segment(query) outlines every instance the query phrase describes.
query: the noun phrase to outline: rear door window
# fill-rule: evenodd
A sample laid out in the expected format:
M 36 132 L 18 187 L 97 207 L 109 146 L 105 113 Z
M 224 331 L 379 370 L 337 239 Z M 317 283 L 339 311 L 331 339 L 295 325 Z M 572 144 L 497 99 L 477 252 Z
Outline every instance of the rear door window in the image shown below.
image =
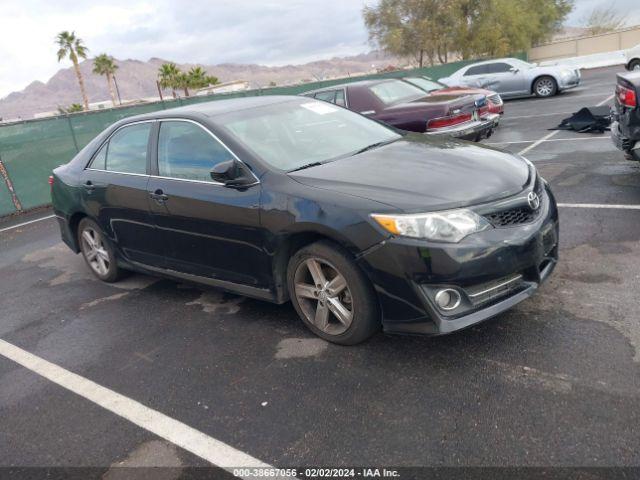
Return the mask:
M 147 174 L 147 159 L 149 135 L 151 129 L 152 123 L 146 122 L 147 123 L 136 124 L 122 128 L 115 133 L 111 138 L 107 146 L 106 157 L 105 170 L 124 173 Z
M 345 107 L 346 106 L 345 91 L 341 89 L 336 91 L 335 102 L 333 102 L 337 105 Z
M 469 76 L 485 74 L 489 73 L 489 66 L 490 65 L 487 64 L 483 65 L 478 65 L 470 67 L 464 74 L 464 76 Z
M 493 63 L 489 65 L 489 73 L 502 73 L 509 72 L 512 67 L 512 66 L 506 63 L 502 62 L 497 62 L 499 63 Z
M 219 141 L 201 127 L 190 122 L 178 121 L 162 121 L 160 127 L 158 142 L 158 171 L 160 176 L 179 179 L 213 182 L 210 173 L 213 167 L 221 162 L 231 160 L 233 156 Z

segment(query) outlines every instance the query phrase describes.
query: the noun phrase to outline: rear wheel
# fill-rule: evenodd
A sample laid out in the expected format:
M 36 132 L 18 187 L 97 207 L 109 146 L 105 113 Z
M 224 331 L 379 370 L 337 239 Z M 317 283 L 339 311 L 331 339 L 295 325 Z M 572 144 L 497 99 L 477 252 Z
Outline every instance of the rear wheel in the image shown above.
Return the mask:
M 536 96 L 542 98 L 547 97 L 551 97 L 557 93 L 557 84 L 556 80 L 552 77 L 548 76 L 544 76 L 537 79 L 534 83 L 533 89 Z
M 113 249 L 95 221 L 85 217 L 78 225 L 78 241 L 83 256 L 92 273 L 101 280 L 109 283 L 117 281 L 123 276 L 123 272 L 117 265 L 116 258 Z
M 629 70 L 633 71 L 634 70 L 640 70 L 640 59 L 633 59 L 629 64 Z
M 292 302 L 297 312 L 307 327 L 317 335 L 328 341 L 344 345 L 354 345 L 367 339 L 380 328 L 380 313 L 377 299 L 370 281 L 355 263 L 348 253 L 338 246 L 326 241 L 320 241 L 307 246 L 298 251 L 290 260 L 287 275 L 287 282 Z

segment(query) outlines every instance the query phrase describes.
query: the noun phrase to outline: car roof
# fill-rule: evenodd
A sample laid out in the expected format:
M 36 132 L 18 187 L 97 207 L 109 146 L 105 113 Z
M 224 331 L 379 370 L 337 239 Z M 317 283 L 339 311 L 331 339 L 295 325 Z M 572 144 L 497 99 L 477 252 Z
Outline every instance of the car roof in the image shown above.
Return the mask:
M 505 58 L 500 58 L 487 60 L 470 64 L 463 67 L 461 68 L 466 68 L 474 66 L 487 64 L 491 63 L 502 62 L 507 62 L 515 60 L 523 61 L 516 58 L 510 57 L 503 57 Z
M 384 78 L 382 79 L 360 80 L 361 81 L 348 82 L 329 86 L 317 89 L 306 91 L 301 94 L 304 95 L 342 88 L 349 86 L 369 86 L 396 80 L 402 80 L 402 78 Z
M 246 109 L 295 101 L 300 101 L 300 97 L 296 96 L 270 95 L 257 96 L 218 100 L 211 101 L 189 105 L 128 117 L 117 123 L 119 124 L 130 123 L 136 121 L 158 119 L 177 116 L 181 117 L 198 116 L 215 117 L 215 116 Z

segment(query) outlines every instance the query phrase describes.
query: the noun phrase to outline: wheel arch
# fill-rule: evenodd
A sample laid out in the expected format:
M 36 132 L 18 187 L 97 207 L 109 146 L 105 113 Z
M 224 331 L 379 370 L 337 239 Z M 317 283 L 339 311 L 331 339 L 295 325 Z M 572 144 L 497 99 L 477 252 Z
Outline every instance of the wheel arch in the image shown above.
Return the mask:
M 89 217 L 85 212 L 81 211 L 77 211 L 70 216 L 68 220 L 68 226 L 70 233 L 70 237 L 69 239 L 72 244 L 70 246 L 75 253 L 80 253 L 80 248 L 78 242 L 78 228 L 79 224 L 83 218 Z
M 355 257 L 360 250 L 343 235 L 339 232 L 328 227 L 324 227 L 320 225 L 311 226 L 297 223 L 295 228 L 283 234 L 274 249 L 273 254 L 272 269 L 276 295 L 276 299 L 278 303 L 284 303 L 290 298 L 287 286 L 287 270 L 290 258 L 299 250 L 306 246 L 319 241 L 328 241 L 334 243 Z
M 640 57 L 632 57 L 627 63 L 625 67 L 625 69 L 630 71 L 634 62 L 640 62 Z
M 531 94 L 535 94 L 535 85 L 538 80 L 544 77 L 548 77 L 552 79 L 553 79 L 556 84 L 556 91 L 558 92 L 560 91 L 558 78 L 553 74 L 551 73 L 543 73 L 536 76 L 535 76 L 531 82 L 530 87 L 530 92 Z

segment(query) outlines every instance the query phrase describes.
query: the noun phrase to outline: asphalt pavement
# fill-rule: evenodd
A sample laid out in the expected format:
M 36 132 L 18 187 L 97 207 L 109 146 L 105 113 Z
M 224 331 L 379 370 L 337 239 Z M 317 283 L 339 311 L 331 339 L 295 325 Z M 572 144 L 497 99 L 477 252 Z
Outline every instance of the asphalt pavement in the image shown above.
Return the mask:
M 610 104 L 619 67 L 585 71 L 581 87 L 552 98 L 507 101 L 499 130 L 484 143 L 525 154 L 551 184 L 561 208 L 560 264 L 549 282 L 532 298 L 492 320 L 453 335 L 431 338 L 378 335 L 357 347 L 341 347 L 323 342 L 305 329 L 289 303 L 280 306 L 137 274 L 113 286 L 94 280 L 81 259 L 62 245 L 54 218 L 18 225 L 50 215 L 50 211 L 0 224 L 0 473 L 10 467 L 93 467 L 97 477 L 115 478 L 121 466 L 163 466 L 172 468 L 154 473 L 152 478 L 178 478 L 188 469 L 247 458 L 275 466 L 450 466 L 599 467 L 640 466 L 640 186 L 640 164 L 624 160 L 607 135 L 548 130 L 580 107 Z

